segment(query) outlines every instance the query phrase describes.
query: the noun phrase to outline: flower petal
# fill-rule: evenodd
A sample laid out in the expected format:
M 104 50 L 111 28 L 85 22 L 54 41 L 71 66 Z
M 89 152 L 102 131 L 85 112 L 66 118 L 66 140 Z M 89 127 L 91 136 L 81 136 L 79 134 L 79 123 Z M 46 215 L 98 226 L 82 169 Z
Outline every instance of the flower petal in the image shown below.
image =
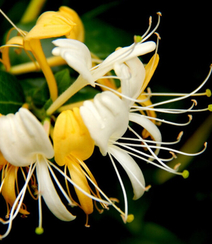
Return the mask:
M 52 50 L 52 54 L 56 56 L 60 56 L 64 59 L 66 60 L 67 64 L 75 70 L 85 79 L 91 84 L 93 84 L 94 80 L 90 72 L 92 65 L 91 55 L 89 50 L 86 45 L 79 41 L 71 39 L 62 38 L 60 39 L 54 40 L 53 43 L 57 47 Z
M 126 61 L 126 64 L 115 63 L 114 68 L 115 71 L 118 77 L 120 77 L 121 81 L 121 93 L 129 97 L 136 99 L 139 95 L 140 94 L 143 83 L 145 76 L 145 69 L 143 64 L 140 60 L 140 59 L 136 57 Z M 130 104 L 133 103 L 133 102 L 126 101 L 130 108 Z
M 143 174 L 141 170 L 137 164 L 132 157 L 128 155 L 128 153 L 122 150 L 118 147 L 114 145 L 110 145 L 109 150 L 109 151 L 116 159 L 122 166 L 126 172 L 131 182 L 133 189 L 134 195 L 133 199 L 136 200 L 142 196 L 145 191 L 145 182 Z
M 54 154 L 53 148 L 49 139 L 44 129 L 41 124 L 33 114 L 25 108 L 21 108 L 16 114 L 9 114 L 5 116 L 0 116 L 0 135 L 1 133 L 0 142 L 0 149 L 3 155 L 7 161 L 15 166 L 27 166 L 36 161 L 36 154 L 41 154 L 48 158 L 53 158 Z
M 121 48 L 117 50 L 111 54 L 92 72 L 94 79 L 95 80 L 109 72 L 111 70 L 112 70 L 115 63 L 123 63 L 133 58 L 146 54 L 155 50 L 156 46 L 155 42 L 151 41 L 148 42 L 133 44 L 132 45 L 127 47 Z
M 124 103 L 121 99 L 111 92 L 106 91 L 96 95 L 93 102 L 89 101 L 85 101 L 83 105 L 80 108 L 80 112 L 84 122 L 87 127 L 89 131 L 91 136 L 95 142 L 95 144 L 99 147 L 102 154 L 105 155 L 107 154 L 109 139 L 115 137 L 116 139 L 123 135 L 127 129 L 128 123 L 128 109 Z
M 38 158 L 36 169 L 38 181 L 40 192 L 46 204 L 50 210 L 55 216 L 61 220 L 66 221 L 71 221 L 75 219 L 75 215 L 74 217 L 67 209 L 62 202 L 57 193 L 51 179 L 48 169 L 47 163 L 45 158 L 41 156 L 41 157 Z
M 71 110 L 64 111 L 58 116 L 55 124 L 53 136 L 55 155 L 55 161 L 61 166 L 65 164 L 65 158 L 70 154 L 73 156 L 82 160 L 86 160 L 92 155 L 94 148 L 94 142 L 90 135 L 88 130 L 83 121 L 78 108 L 74 108 L 72 112 Z
M 157 142 L 157 146 L 160 146 L 160 143 L 162 141 L 162 137 L 160 131 L 156 125 L 150 120 L 146 118 L 145 117 L 145 116 L 140 114 L 134 113 L 130 113 L 129 116 L 129 120 L 133 122 L 138 124 L 148 131 L 151 136 L 155 141 L 159 142 L 158 144 Z M 156 156 L 158 154 L 159 150 L 160 149 L 156 149 L 155 152 Z

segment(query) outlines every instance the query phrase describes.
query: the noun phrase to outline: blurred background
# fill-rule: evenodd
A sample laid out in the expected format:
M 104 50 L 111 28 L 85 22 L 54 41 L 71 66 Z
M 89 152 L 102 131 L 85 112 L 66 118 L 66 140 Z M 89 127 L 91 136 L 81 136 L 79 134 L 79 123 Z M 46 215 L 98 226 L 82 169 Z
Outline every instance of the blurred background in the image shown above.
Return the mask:
M 2 243 L 10 243 L 16 241 L 26 243 L 30 241 L 52 241 L 85 243 L 86 242 L 98 243 L 102 242 L 140 244 L 205 244 L 212 243 L 212 214 L 211 210 L 212 200 L 212 192 L 211 175 L 212 169 L 211 154 L 212 146 L 211 139 L 212 119 L 210 112 L 194 113 L 192 122 L 184 128 L 178 128 L 166 125 L 160 127 L 165 142 L 175 140 L 179 132 L 183 129 L 184 135 L 181 141 L 175 148 L 179 149 L 186 143 L 189 152 L 195 152 L 198 146 L 201 150 L 204 141 L 208 141 L 208 149 L 202 154 L 188 161 L 186 157 L 180 158 L 190 173 L 189 179 L 184 179 L 180 176 L 170 178 L 162 172 L 143 162 L 139 162 L 144 174 L 147 185 L 151 183 L 152 187 L 140 200 L 132 201 L 132 190 L 126 174 L 120 170 L 128 193 L 129 207 L 129 212 L 135 215 L 135 220 L 129 224 L 124 224 L 116 211 L 112 208 L 100 215 L 96 211 L 89 218 L 90 228 L 84 227 L 85 217 L 81 211 L 76 211 L 77 216 L 76 220 L 70 223 L 65 223 L 56 219 L 43 204 L 43 220 L 44 234 L 39 236 L 34 233 L 37 223 L 37 202 L 27 207 L 31 213 L 29 217 L 25 219 L 19 217 L 15 219 L 11 233 Z M 91 45 L 101 55 L 101 45 L 108 46 L 108 53 L 118 46 L 130 45 L 133 41 L 133 35 L 142 35 L 147 28 L 149 16 L 153 16 L 153 26 L 157 23 L 157 17 L 156 12 L 160 11 L 162 15 L 160 26 L 157 31 L 161 37 L 159 48 L 160 61 L 157 69 L 149 85 L 152 91 L 192 92 L 207 76 L 212 59 L 212 41 L 211 28 L 212 18 L 210 2 L 206 1 L 197 2 L 189 1 L 138 1 L 130 0 L 108 1 L 71 1 L 67 0 L 53 1 L 47 0 L 41 12 L 52 10 L 56 12 L 61 5 L 71 6 L 82 18 L 85 26 L 87 45 Z M 121 200 L 120 207 L 123 203 L 121 191 L 113 169 L 108 158 L 99 160 L 99 153 L 96 149 L 95 156 L 92 161 L 88 161 L 88 165 L 102 188 L 110 196 L 116 197 Z M 0 7 L 14 23 L 18 23 L 29 2 L 24 0 L 12 1 L 0 0 Z M 2 46 L 4 33 L 10 28 L 10 24 L 0 15 L 0 38 Z M 205 107 L 212 102 L 211 98 L 199 97 L 199 107 Z M 186 114 L 184 117 L 179 116 L 171 117 L 165 115 L 165 118 L 173 120 L 187 120 Z M 212 88 L 212 76 L 203 90 Z M 189 106 L 190 98 L 187 103 L 181 103 L 180 107 Z M 150 56 L 144 56 L 144 62 L 148 60 Z M 89 34 L 97 38 L 92 41 Z M 2 209 L 5 202 L 1 198 Z M 155 36 L 149 39 L 157 40 Z M 158 114 L 162 119 L 164 114 Z M 120 31 L 120 38 L 116 35 Z M 191 136 L 196 132 L 195 137 Z M 101 33 L 91 33 L 96 31 Z M 1 225 L 0 229 L 5 229 Z

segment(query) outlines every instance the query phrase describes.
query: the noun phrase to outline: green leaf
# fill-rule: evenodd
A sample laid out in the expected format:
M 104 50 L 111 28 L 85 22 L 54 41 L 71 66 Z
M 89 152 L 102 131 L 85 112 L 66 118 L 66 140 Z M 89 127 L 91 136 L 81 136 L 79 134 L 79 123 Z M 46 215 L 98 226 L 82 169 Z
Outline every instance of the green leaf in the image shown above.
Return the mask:
M 15 113 L 23 104 L 25 102 L 24 95 L 22 88 L 18 80 L 12 75 L 6 72 L 2 71 L 0 71 L 0 113 L 4 115 L 8 114 L 9 113 Z
M 98 56 L 100 59 L 104 59 L 106 57 L 111 53 L 114 52 L 117 47 L 121 47 L 130 45 L 133 41 L 133 36 L 130 34 L 126 32 L 121 29 L 114 27 L 96 18 L 92 19 L 82 18 L 85 28 L 85 44 L 87 45 L 91 52 Z
M 41 78 L 37 77 L 39 78 L 25 79 L 20 81 L 20 83 L 24 91 L 24 92 L 26 99 L 26 100 L 29 104 L 32 103 L 36 106 L 38 107 L 42 107 L 49 98 L 49 92 L 47 84 L 45 78 Z

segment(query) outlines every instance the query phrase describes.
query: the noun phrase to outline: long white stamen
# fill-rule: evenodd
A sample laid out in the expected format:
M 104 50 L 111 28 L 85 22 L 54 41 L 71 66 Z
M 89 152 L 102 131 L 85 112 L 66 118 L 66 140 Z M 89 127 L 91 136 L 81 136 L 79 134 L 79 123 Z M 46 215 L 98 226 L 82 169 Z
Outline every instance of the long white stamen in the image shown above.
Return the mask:
M 158 144 L 165 145 L 171 145 L 179 143 L 179 141 L 180 141 L 183 134 L 183 132 L 181 131 L 178 136 L 176 141 L 170 142 L 166 142 L 160 141 L 160 142 L 158 141 L 143 139 L 146 143 Z M 118 140 L 118 139 L 121 140 L 133 141 L 137 142 L 141 142 L 142 141 L 138 138 L 133 138 L 125 137 L 117 138 L 113 137 L 113 139 Z
M 199 87 L 198 87 L 190 93 L 186 94 L 185 96 L 179 97 L 165 101 L 154 104 L 148 106 L 146 107 L 150 107 L 162 105 L 173 102 L 179 101 L 189 97 L 197 93 L 205 84 L 208 80 L 212 72 L 212 65 L 211 63 L 209 72 L 208 74 L 204 80 L 200 85 Z
M 94 200 L 98 202 L 100 202 L 107 205 L 107 204 L 110 205 L 110 203 L 108 202 L 95 197 L 93 195 L 89 194 L 86 192 L 71 180 L 70 177 L 68 177 L 65 173 L 52 163 L 49 160 L 49 164 L 57 170 L 62 175 L 74 186 L 87 196 Z
M 155 33 L 155 32 L 158 28 L 160 24 L 160 17 L 163 15 L 159 12 L 157 13 L 158 15 L 158 21 L 154 29 L 146 36 L 144 36 L 146 37 L 142 39 L 141 42 L 143 42 L 148 39 L 151 35 Z
M 12 223 L 14 219 L 17 215 L 20 209 L 23 202 L 24 198 L 27 188 L 27 186 L 32 175 L 34 171 L 36 165 L 35 163 L 33 167 L 32 164 L 31 164 L 29 168 L 29 171 L 24 185 L 16 198 L 16 200 L 14 202 L 10 212 L 10 216 L 8 221 L 4 221 L 3 224 L 8 224 L 8 227 L 6 232 L 2 235 L 0 235 L 0 239 L 2 239 L 6 237 L 9 233 L 12 227 Z M 18 207 L 17 205 L 18 203 Z
M 126 192 L 125 188 L 119 173 L 114 161 L 110 153 L 108 153 L 109 156 L 115 171 L 119 181 L 120 185 L 122 189 L 124 199 L 125 207 L 125 215 L 124 219 L 126 223 L 127 222 L 128 210 L 128 204 Z
M 170 121 L 168 121 L 164 119 L 160 119 L 158 118 L 145 115 L 145 118 L 149 118 L 148 119 L 163 123 L 170 124 L 176 126 L 185 126 L 189 124 L 190 124 L 190 123 L 192 119 L 192 115 L 188 115 L 189 120 L 187 121 L 189 122 L 182 123 L 178 123 Z

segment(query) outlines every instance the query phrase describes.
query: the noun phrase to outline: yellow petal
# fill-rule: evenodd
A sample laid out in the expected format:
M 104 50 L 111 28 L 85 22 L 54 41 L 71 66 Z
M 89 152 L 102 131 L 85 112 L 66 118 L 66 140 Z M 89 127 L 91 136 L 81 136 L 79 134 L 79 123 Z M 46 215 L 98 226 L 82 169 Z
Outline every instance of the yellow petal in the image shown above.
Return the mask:
M 82 23 L 77 14 L 72 10 L 67 7 L 61 7 L 59 11 L 58 12 L 50 11 L 44 12 L 38 19 L 36 24 L 25 37 L 26 40 L 33 39 L 42 39 L 46 38 L 57 37 L 65 35 L 70 38 L 76 38 L 83 39 L 84 33 L 84 31 Z M 77 24 L 73 21 L 73 20 L 77 22 Z M 73 34 L 71 34 L 72 32 L 73 30 Z M 83 32 L 83 36 L 81 36 L 82 34 Z
M 82 22 L 79 16 L 73 9 L 63 6 L 59 8 L 59 12 L 65 17 L 68 19 L 70 19 L 77 25 L 74 25 L 72 30 L 69 35 L 66 35 L 66 37 L 71 39 L 75 39 L 82 42 L 84 41 L 84 27 Z
M 19 36 L 14 36 L 16 37 L 13 37 L 9 40 L 8 40 L 6 44 L 0 48 L 2 55 L 2 62 L 4 65 L 6 69 L 6 71 L 9 71 L 10 70 L 10 66 L 9 51 L 9 47 L 14 46 L 12 45 L 16 45 L 22 47 L 23 47 L 23 37 Z
M 53 137 L 55 154 L 55 158 L 56 162 L 60 165 L 65 165 L 65 157 L 70 154 L 82 160 L 85 160 L 91 156 L 93 152 L 94 148 L 94 142 L 91 137 L 87 128 L 84 123 L 82 119 L 78 108 L 74 108 L 72 112 L 71 110 L 63 111 L 58 117 L 54 128 Z
M 2 194 L 7 204 L 9 204 L 10 207 L 12 207 L 14 202 L 15 202 L 16 198 L 16 181 L 17 177 L 18 167 L 10 165 L 7 170 L 2 189 Z M 27 210 L 21 207 L 19 211 L 21 214 L 28 215 L 29 213 Z
M 73 157 L 68 157 L 66 160 L 71 178 L 73 181 L 75 183 L 82 189 L 89 194 L 90 194 L 90 188 L 86 178 L 81 167 L 78 162 L 75 161 Z M 86 214 L 91 214 L 93 211 L 93 202 L 91 198 L 85 195 L 85 194 L 75 187 L 75 190 L 81 207 Z
M 145 67 L 146 73 L 144 81 L 142 87 L 142 91 L 144 91 L 153 75 L 158 65 L 159 61 L 159 56 L 158 54 L 154 54 L 150 60 Z

